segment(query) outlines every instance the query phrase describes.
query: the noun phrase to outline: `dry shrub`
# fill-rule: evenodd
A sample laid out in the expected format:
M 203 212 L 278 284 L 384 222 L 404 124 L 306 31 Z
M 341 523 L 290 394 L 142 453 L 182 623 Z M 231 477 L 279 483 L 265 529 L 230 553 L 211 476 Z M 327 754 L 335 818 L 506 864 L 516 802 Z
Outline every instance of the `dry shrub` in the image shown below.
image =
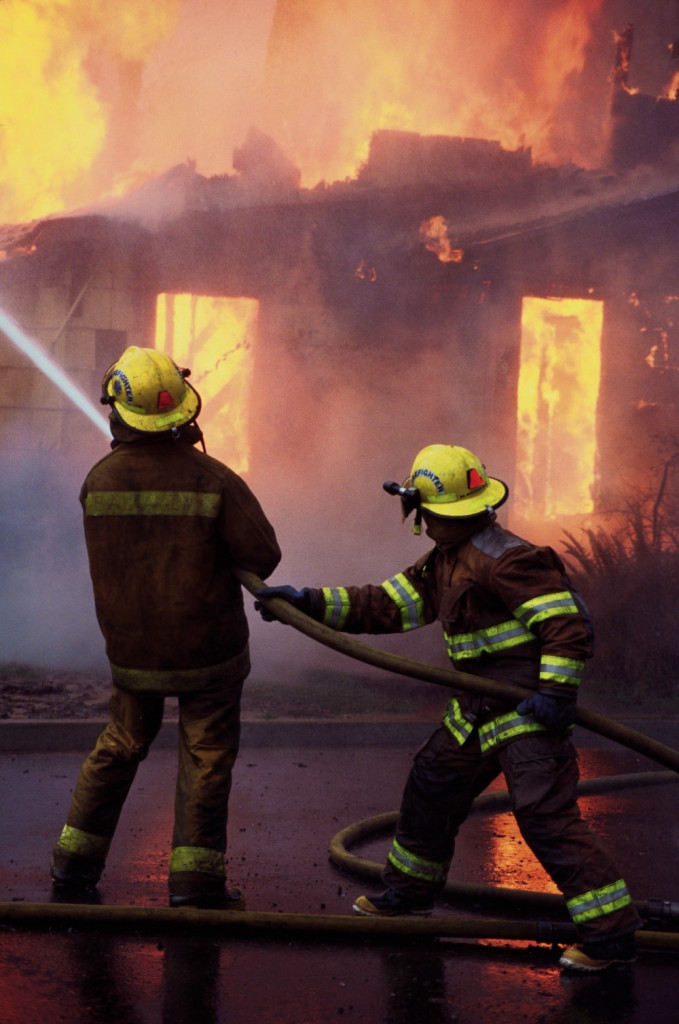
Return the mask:
M 617 535 L 600 530 L 586 530 L 581 541 L 566 532 L 565 557 L 573 582 L 581 592 L 592 614 L 595 628 L 595 656 L 588 672 L 589 688 L 611 707 L 635 706 L 665 712 L 679 707 L 679 632 L 676 627 L 679 608 L 679 550 L 654 550 L 644 543 L 638 520 L 629 522 Z

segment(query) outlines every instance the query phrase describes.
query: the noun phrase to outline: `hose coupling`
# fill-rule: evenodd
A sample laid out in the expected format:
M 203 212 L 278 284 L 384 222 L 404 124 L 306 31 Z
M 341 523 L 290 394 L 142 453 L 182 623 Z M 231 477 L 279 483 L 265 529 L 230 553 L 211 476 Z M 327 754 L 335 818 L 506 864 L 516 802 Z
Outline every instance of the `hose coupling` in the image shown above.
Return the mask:
M 679 924 L 679 902 L 653 898 L 647 901 L 648 922 L 654 925 L 659 924 L 667 924 L 672 923 Z
M 569 922 L 557 922 L 549 920 L 539 920 L 535 922 L 536 924 L 536 942 L 551 945 L 571 944 L 575 941 L 577 934 L 575 925 Z

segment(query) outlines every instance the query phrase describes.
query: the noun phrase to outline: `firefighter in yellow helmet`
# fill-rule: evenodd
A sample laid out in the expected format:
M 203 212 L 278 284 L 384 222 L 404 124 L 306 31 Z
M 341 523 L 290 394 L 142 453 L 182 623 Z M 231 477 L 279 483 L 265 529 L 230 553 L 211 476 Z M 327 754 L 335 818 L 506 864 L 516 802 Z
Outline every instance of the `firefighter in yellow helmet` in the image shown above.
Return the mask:
M 352 633 L 406 632 L 439 620 L 450 659 L 458 670 L 524 686 L 534 693 L 516 707 L 509 701 L 462 691 L 452 693 L 440 726 L 417 754 L 405 788 L 396 830 L 383 876 L 387 889 L 381 895 L 358 896 L 353 911 L 370 916 L 429 913 L 447 879 L 458 831 L 475 799 L 501 772 L 505 776 L 515 816 L 525 841 L 563 893 L 580 941 L 562 953 L 561 966 L 591 972 L 634 959 L 634 932 L 641 923 L 626 886 L 610 856 L 582 820 L 576 799 L 577 759 L 569 735 L 574 719 L 577 693 L 586 659 L 591 656 L 591 627 L 588 612 L 568 580 L 561 560 L 551 548 L 535 546 L 498 525 L 495 512 L 508 498 L 507 484 L 489 475 L 481 462 L 468 448 L 436 443 L 418 452 L 405 484 L 385 483 L 384 489 L 401 497 L 404 517 L 415 511 L 415 533 L 422 525 L 434 546 L 413 565 L 377 585 L 295 589 L 289 586 L 262 588 L 259 596 L 282 597 L 334 629 Z M 258 604 L 261 617 L 271 621 L 272 614 Z
M 231 569 L 237 566 L 268 577 L 281 559 L 276 536 L 256 497 L 236 473 L 206 453 L 197 420 L 201 399 L 185 378 L 189 374 L 158 350 L 133 346 L 105 373 L 101 401 L 110 406 L 111 451 L 91 468 L 80 493 L 96 614 L 105 641 L 113 682 L 109 721 L 81 769 L 66 822 L 51 857 L 52 885 L 67 898 L 93 890 L 100 878 L 123 804 L 139 766 L 161 726 L 165 696 L 176 695 L 179 707 L 179 744 L 174 827 L 168 873 L 170 904 L 235 909 L 244 906 L 240 891 L 226 884 L 225 861 L 228 799 L 239 742 L 241 690 L 250 668 L 247 625 L 241 589 Z

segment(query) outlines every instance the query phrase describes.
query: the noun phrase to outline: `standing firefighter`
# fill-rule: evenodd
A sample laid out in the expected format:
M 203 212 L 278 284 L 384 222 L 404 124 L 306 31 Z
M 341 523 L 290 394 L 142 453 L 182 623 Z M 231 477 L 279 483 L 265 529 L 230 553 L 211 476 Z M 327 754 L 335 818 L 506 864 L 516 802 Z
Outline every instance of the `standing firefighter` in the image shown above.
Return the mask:
M 383 877 L 388 889 L 379 896 L 359 896 L 353 910 L 368 916 L 428 913 L 446 883 L 458 831 L 476 797 L 502 772 L 506 778 L 513 812 L 526 842 L 563 893 L 580 941 L 561 955 L 561 966 L 589 972 L 634 959 L 634 932 L 641 924 L 623 879 L 607 853 L 582 820 L 576 799 L 577 761 L 569 735 L 574 720 L 577 692 L 586 659 L 592 655 L 589 615 L 567 579 L 562 562 L 551 548 L 535 546 L 497 525 L 495 511 L 509 496 L 505 483 L 489 476 L 476 456 L 460 446 L 434 444 L 419 452 L 404 487 L 385 483 L 385 489 L 402 497 L 404 516 L 416 511 L 414 532 L 419 533 L 421 519 L 435 547 L 407 569 L 378 585 L 304 589 L 269 587 L 258 592 L 261 597 L 281 597 L 334 629 L 355 633 L 406 632 L 440 619 L 449 655 L 457 669 L 526 687 L 535 692 L 520 703 L 463 692 L 453 693 L 440 726 L 417 754 L 405 787 L 398 822 Z M 260 606 L 264 619 L 273 616 Z
M 236 567 L 269 576 L 281 558 L 275 534 L 255 496 L 236 473 L 194 446 L 203 439 L 196 422 L 201 405 L 199 394 L 185 381 L 188 373 L 155 349 L 130 347 L 108 371 L 102 383 L 102 402 L 111 406 L 112 451 L 91 468 L 80 495 L 97 618 L 106 643 L 113 684 L 109 721 L 82 767 L 64 829 L 51 856 L 53 886 L 69 894 L 92 890 L 99 880 L 121 811 L 137 770 L 161 726 L 165 696 L 177 695 L 179 708 L 179 740 L 174 823 L 169 869 L 169 904 L 238 909 L 244 905 L 241 892 L 226 885 L 225 859 L 228 804 L 233 766 L 239 747 L 241 690 L 250 669 L 247 626 L 241 589 L 231 570 Z

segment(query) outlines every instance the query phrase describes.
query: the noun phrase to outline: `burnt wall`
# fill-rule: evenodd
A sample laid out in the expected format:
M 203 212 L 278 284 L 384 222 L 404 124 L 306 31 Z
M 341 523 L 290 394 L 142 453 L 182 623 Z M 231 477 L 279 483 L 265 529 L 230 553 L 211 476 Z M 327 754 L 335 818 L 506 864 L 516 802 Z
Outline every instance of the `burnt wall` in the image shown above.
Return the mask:
M 63 368 L 77 387 L 96 404 L 102 373 L 128 344 L 148 344 L 153 335 L 155 291 L 151 264 L 141 235 L 99 219 L 75 218 L 47 222 L 28 235 L 12 259 L 0 266 L 0 305 L 59 367 Z M 85 460 L 102 451 L 102 440 L 83 415 L 32 360 L 3 336 L 0 340 L 0 373 L 4 382 L 0 399 L 0 450 L 11 456 L 32 451 L 62 453 Z

